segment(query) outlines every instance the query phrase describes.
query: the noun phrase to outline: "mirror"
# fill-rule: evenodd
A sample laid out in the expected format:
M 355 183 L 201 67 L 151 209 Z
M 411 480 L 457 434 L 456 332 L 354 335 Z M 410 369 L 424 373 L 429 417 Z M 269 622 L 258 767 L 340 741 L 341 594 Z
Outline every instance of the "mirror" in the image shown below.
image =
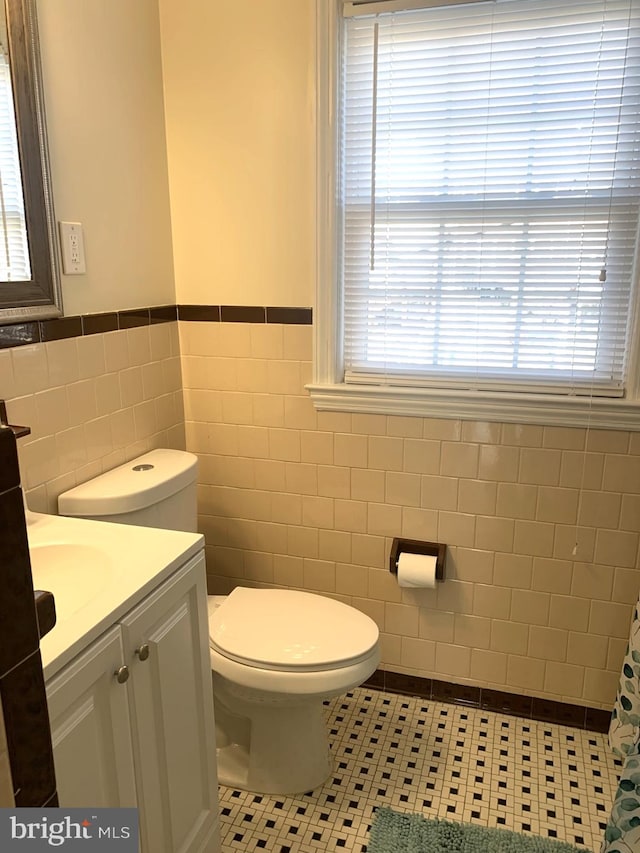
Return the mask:
M 28 319 L 38 319 L 61 316 L 62 307 L 47 149 L 45 119 L 42 92 L 35 0 L 6 0 L 0 10 L 0 323 L 13 323 Z

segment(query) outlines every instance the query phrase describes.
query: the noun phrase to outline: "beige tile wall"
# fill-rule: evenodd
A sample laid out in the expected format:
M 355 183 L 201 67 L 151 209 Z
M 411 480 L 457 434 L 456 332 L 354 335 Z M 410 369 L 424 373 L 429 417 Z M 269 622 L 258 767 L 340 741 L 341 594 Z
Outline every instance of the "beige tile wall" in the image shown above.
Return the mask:
M 201 528 L 207 537 L 211 591 L 226 591 L 236 583 L 291 586 L 336 596 L 372 615 L 382 629 L 384 666 L 399 672 L 449 679 L 606 708 L 611 704 L 640 582 L 638 548 L 640 529 L 640 436 L 635 433 L 498 424 L 315 412 L 303 385 L 310 377 L 312 331 L 309 327 L 235 324 L 172 323 L 0 351 L 0 386 L 12 422 L 30 425 L 33 434 L 19 442 L 22 478 L 32 510 L 54 512 L 59 492 L 157 446 L 185 447 L 200 455 Z M 387 568 L 390 538 L 397 535 L 446 542 L 449 547 L 448 578 L 436 591 L 400 590 Z
M 479 685 L 608 709 L 613 701 L 634 602 L 640 589 L 638 546 L 640 527 L 640 434 L 549 427 L 338 413 L 316 413 L 304 388 L 311 371 L 312 331 L 310 327 L 266 325 L 180 323 L 187 448 L 200 456 L 200 525 L 206 537 L 211 591 L 224 593 L 237 584 L 290 586 L 339 597 L 374 617 L 382 632 L 383 666 L 394 671 Z M 435 590 L 401 590 L 387 568 L 392 536 L 439 541 L 448 544 L 447 580 Z
M 177 322 L 0 350 L 0 391 L 11 423 L 30 426 L 32 434 L 18 441 L 22 484 L 26 492 L 29 507 L 35 511 L 56 512 L 57 496 L 67 489 L 157 446 L 184 447 L 184 417 Z

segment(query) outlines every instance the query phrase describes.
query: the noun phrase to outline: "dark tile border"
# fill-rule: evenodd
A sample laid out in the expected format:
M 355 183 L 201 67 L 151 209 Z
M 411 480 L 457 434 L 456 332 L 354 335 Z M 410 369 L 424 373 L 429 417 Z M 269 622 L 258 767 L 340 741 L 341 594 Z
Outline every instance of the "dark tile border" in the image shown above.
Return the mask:
M 119 328 L 122 329 L 127 329 L 150 325 L 150 308 L 139 308 L 141 309 L 136 309 L 118 312 Z
M 313 317 L 312 308 L 301 307 L 258 306 L 206 305 L 177 305 L 178 319 L 182 321 L 211 322 L 227 322 L 269 324 L 307 325 L 312 325 Z
M 7 348 L 41 342 L 40 331 L 40 326 L 38 322 L 27 322 L 0 326 L 0 348 Z
M 41 341 L 44 342 L 82 336 L 83 332 L 82 319 L 80 316 L 75 316 L 45 320 L 40 322 L 40 333 Z
M 178 318 L 177 305 L 167 305 L 165 306 L 161 306 L 151 307 L 149 310 L 150 318 L 150 322 L 152 325 L 156 324 L 176 321 Z
M 0 325 L 0 349 L 60 340 L 144 326 L 177 321 L 290 324 L 303 325 L 312 325 L 312 308 L 284 307 L 199 305 L 166 305 L 136 308 L 117 312 L 110 312 Z
M 267 307 L 266 310 L 267 323 L 291 324 L 300 325 L 312 325 L 312 308 Z
M 2 594 L 0 598 L 0 694 L 15 803 L 17 807 L 28 806 L 39 807 L 55 801 L 55 781 L 50 729 L 34 599 L 23 498 L 20 483 L 16 438 L 11 429 L 0 429 L 0 528 L 3 532 L 0 542 L 0 565 L 2 569 Z
M 363 686 L 388 692 L 408 695 L 501 713 L 533 720 L 568 726 L 603 733 L 608 732 L 611 713 L 603 710 L 505 692 L 398 673 L 385 670 L 377 670 Z
M 195 322 L 220 322 L 220 306 L 216 305 L 206 306 L 208 305 L 177 305 L 178 318 L 180 321 Z
M 437 701 L 447 702 L 474 707 L 481 707 L 481 688 L 470 685 L 460 685 L 433 679 L 431 681 L 432 687 L 431 694 L 431 698 Z
M 261 324 L 266 322 L 266 308 L 258 306 L 231 306 L 226 305 L 220 306 L 221 322 L 248 323 L 257 323 Z
M 55 795 L 56 787 L 47 702 L 40 651 L 38 649 L 0 679 L 0 692 L 5 721 L 9 759 L 14 788 L 15 803 L 17 807 L 38 807 L 47 802 Z
M 0 493 L 0 527 L 2 534 L 0 545 L 0 564 L 2 568 L 2 594 L 0 598 L 0 676 L 4 676 L 10 669 L 38 648 L 39 640 L 34 601 L 27 536 L 21 488 L 15 487 Z M 9 430 L 3 430 L 2 435 L 9 435 L 15 444 L 15 439 Z
M 531 697 L 524 696 L 517 694 L 488 689 L 481 690 L 481 692 L 479 708 L 486 710 L 492 710 L 501 713 L 527 718 L 531 717 L 532 703 Z
M 83 334 L 88 335 L 108 332 L 117 330 L 119 328 L 117 311 L 92 315 L 86 315 L 82 317 Z

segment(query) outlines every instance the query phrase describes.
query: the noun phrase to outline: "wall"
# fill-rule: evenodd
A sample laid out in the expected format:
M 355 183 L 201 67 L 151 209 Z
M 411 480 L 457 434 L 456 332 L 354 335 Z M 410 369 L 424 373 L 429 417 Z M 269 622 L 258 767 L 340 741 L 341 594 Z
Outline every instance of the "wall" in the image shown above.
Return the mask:
M 87 269 L 86 275 L 63 277 L 64 314 L 69 315 L 175 303 L 163 105 L 158 10 L 156 0 L 55 0 L 38 0 L 38 10 L 45 100 L 55 211 L 58 220 L 83 222 Z
M 64 309 L 67 316 L 175 303 L 158 14 L 156 0 L 83 0 L 82 4 L 61 0 L 55 4 L 38 2 L 39 26 L 53 192 L 57 218 L 83 222 L 88 274 L 62 277 Z M 31 509 L 54 512 L 59 492 L 157 445 L 183 446 L 181 382 L 176 323 L 167 323 L 31 344 L 0 351 L 0 387 L 11 421 L 30 426 L 32 434 L 19 442 L 20 465 Z
M 75 315 L 175 303 L 161 72 L 158 10 L 155 0 L 98 0 L 37 2 L 53 194 L 57 219 L 83 222 L 88 274 L 62 277 L 64 314 Z M 19 452 L 22 480 L 31 509 L 54 512 L 59 492 L 155 446 L 185 446 L 177 326 L 176 322 L 0 350 L 0 396 L 6 400 L 10 421 L 31 426 L 31 436 L 20 440 Z M 0 806 L 13 806 L 13 790 L 3 715 L 0 708 Z M 29 720 L 18 703 L 26 701 L 9 689 L 10 707 L 4 712 Z
M 313 298 L 314 238 L 314 16 L 314 0 L 259 0 L 248 8 L 242 4 L 205 0 L 159 0 L 161 21 L 168 150 L 177 299 L 178 303 L 236 305 L 311 306 Z
M 87 275 L 62 277 L 65 316 L 90 315 L 146 306 L 175 304 L 158 7 L 155 0 L 85 0 L 81 3 L 63 0 L 37 3 L 53 192 L 57 219 L 83 222 L 87 265 Z M 31 435 L 18 443 L 24 485 L 32 510 L 54 511 L 59 492 L 157 445 L 183 446 L 181 380 L 176 323 L 117 329 L 117 330 L 0 350 L 0 387 L 11 421 L 31 426 Z
M 382 630 L 384 668 L 609 709 L 612 703 L 639 581 L 640 439 L 638 434 L 529 426 L 314 412 L 303 385 L 310 377 L 311 327 L 180 322 L 188 448 L 201 455 L 201 526 L 207 538 L 212 589 L 223 592 L 237 583 L 291 586 L 338 596 L 373 616 Z M 183 6 L 160 0 L 177 293 L 181 302 L 303 306 L 313 295 L 314 142 L 309 118 L 313 100 L 307 83 L 314 72 L 314 2 L 267 0 L 248 17 L 242 4 L 192 0 Z M 400 591 L 387 569 L 390 537 L 399 535 L 445 542 L 449 547 L 448 579 L 437 591 Z
M 19 440 L 18 446 L 23 485 L 30 509 L 36 511 L 57 512 L 57 494 L 157 446 L 184 447 L 183 409 L 177 324 L 172 322 L 24 346 L 0 351 L 0 385 L 6 400 L 10 422 L 29 426 L 32 434 Z
M 207 539 L 211 590 L 225 593 L 237 583 L 294 587 L 337 596 L 372 616 L 383 633 L 383 668 L 607 709 L 612 704 L 639 584 L 638 542 L 640 527 L 640 434 L 501 424 L 315 412 L 303 387 L 310 371 L 311 329 L 307 327 L 181 323 L 187 447 L 201 456 L 200 525 Z M 400 590 L 388 569 L 389 546 L 394 535 L 448 544 L 447 580 L 434 591 Z

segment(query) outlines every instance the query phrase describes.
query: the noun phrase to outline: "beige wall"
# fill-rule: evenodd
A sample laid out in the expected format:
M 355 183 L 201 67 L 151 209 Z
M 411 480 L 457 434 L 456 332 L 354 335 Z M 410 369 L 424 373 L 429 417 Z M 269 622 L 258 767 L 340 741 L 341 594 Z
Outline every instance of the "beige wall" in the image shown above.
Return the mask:
M 62 277 L 65 314 L 82 314 L 175 302 L 173 275 L 158 13 L 157 0 L 38 0 L 38 11 L 54 202 L 57 219 L 83 222 L 87 268 L 86 275 Z
M 314 241 L 314 0 L 261 0 L 248 5 L 217 0 L 159 0 L 160 5 L 177 302 L 195 304 L 310 306 L 313 300 Z
M 211 591 L 226 592 L 236 584 L 290 586 L 339 597 L 374 617 L 382 632 L 384 669 L 609 709 L 613 700 L 640 581 L 638 546 L 640 526 L 640 434 L 534 426 L 315 412 L 303 386 L 311 367 L 311 328 L 305 327 L 180 323 L 185 401 L 187 447 L 201 456 L 200 523 L 207 540 Z M 448 546 L 447 579 L 434 590 L 401 590 L 387 568 L 391 541 L 394 536 L 442 542 Z

